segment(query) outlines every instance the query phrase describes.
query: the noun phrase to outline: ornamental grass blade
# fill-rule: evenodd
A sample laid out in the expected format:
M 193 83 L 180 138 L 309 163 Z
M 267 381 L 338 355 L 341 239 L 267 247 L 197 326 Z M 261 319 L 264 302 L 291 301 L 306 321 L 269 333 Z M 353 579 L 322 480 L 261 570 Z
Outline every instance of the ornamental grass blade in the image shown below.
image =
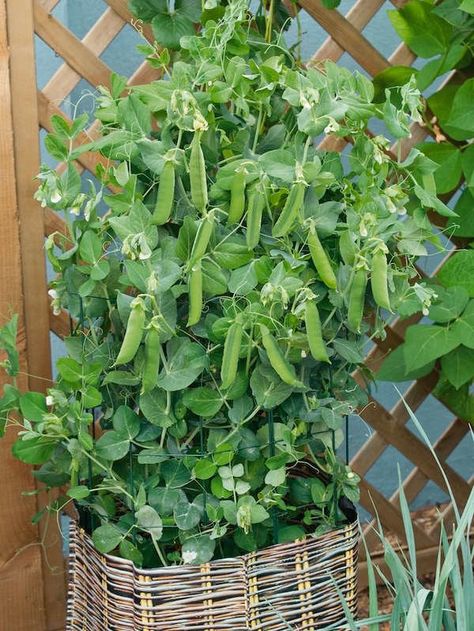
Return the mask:
M 425 588 L 420 588 L 417 592 L 409 608 L 403 629 L 403 631 L 427 631 L 428 627 L 423 617 L 422 613 L 426 605 L 426 603 L 431 594 L 431 591 Z
M 350 631 L 358 631 L 359 626 L 355 620 L 353 615 L 348 605 L 345 597 L 335 579 L 331 576 L 332 581 L 335 589 L 338 595 L 346 617 L 345 621 L 349 626 Z M 340 628 L 340 625 L 336 625 L 335 629 Z
M 378 594 L 374 568 L 372 561 L 365 538 L 362 535 L 362 541 L 364 546 L 367 566 L 368 584 L 369 608 L 369 618 L 373 619 L 378 617 Z M 368 627 L 368 631 L 378 631 L 379 627 L 378 623 L 371 624 L 367 621 Z
M 466 537 L 466 534 L 469 535 L 474 513 L 474 489 L 472 489 L 467 502 L 463 513 L 455 527 L 452 540 L 445 554 L 444 560 L 442 564 L 439 576 L 439 582 L 434 597 L 429 621 L 430 629 L 436 630 L 442 628 L 442 623 L 446 590 L 450 575 L 456 563 L 459 563 L 458 557 L 459 549 Z
M 404 527 L 405 535 L 407 543 L 412 575 L 414 581 L 416 581 L 417 573 L 417 564 L 416 547 L 412 522 L 411 515 L 404 489 L 399 466 L 398 465 L 399 488 L 399 497 L 400 505 Z

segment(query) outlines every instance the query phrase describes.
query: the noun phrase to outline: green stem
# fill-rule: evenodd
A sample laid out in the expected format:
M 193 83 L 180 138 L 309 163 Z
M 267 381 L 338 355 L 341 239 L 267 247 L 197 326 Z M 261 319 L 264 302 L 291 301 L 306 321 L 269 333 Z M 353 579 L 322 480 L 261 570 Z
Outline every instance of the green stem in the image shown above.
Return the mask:
M 266 17 L 266 24 L 265 41 L 270 44 L 272 37 L 272 32 L 274 12 L 275 4 L 275 0 L 271 0 L 269 9 L 268 13 Z
M 260 129 L 262 124 L 263 116 L 263 107 L 260 103 L 258 116 L 255 130 L 255 134 L 252 149 L 253 153 L 257 152 L 256 151 L 257 146 L 260 133 Z
M 161 549 L 155 537 L 151 536 L 153 544 L 158 556 L 164 567 L 167 567 L 168 565 Z

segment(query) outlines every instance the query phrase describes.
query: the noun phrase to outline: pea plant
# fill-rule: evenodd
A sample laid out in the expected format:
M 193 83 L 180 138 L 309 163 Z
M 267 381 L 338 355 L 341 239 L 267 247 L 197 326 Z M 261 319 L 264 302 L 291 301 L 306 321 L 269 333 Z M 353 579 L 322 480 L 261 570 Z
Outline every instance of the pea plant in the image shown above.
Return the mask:
M 406 380 L 429 373 L 436 367 L 440 375 L 434 393 L 464 420 L 474 422 L 474 397 L 471 390 L 474 377 L 473 305 L 474 291 L 474 250 L 470 246 L 474 237 L 473 204 L 474 146 L 473 103 L 472 52 L 474 33 L 474 4 L 468 0 L 445 0 L 432 4 L 418 0 L 411 0 L 399 9 L 388 13 L 396 32 L 423 62 L 418 69 L 402 66 L 394 66 L 375 77 L 375 101 L 383 99 L 387 89 L 396 97 L 401 85 L 413 80 L 421 91 L 431 90 L 422 113 L 423 123 L 433 135 L 429 142 L 420 143 L 417 148 L 438 165 L 433 175 L 437 192 L 451 198 L 459 187 L 462 191 L 454 205 L 456 216 L 452 217 L 442 226 L 435 222 L 445 235 L 456 239 L 459 250 L 450 257 L 430 282 L 437 299 L 427 314 L 432 322 L 409 327 L 406 343 L 386 360 L 379 377 L 393 381 Z M 433 92 L 440 77 L 454 70 L 458 75 Z
M 389 150 L 390 140 L 366 133 L 370 119 L 383 119 L 397 140 L 408 135 L 410 119 L 419 117 L 420 98 L 414 83 L 402 89 L 400 102 L 373 103 L 374 89 L 370 80 L 329 63 L 318 69 L 304 69 L 286 44 L 272 7 L 254 18 L 245 0 L 234 0 L 202 14 L 200 34 L 183 34 L 172 68 L 161 52 L 163 78 L 146 85 L 127 87 L 125 78 L 113 74 L 110 89 L 99 88 L 96 117 L 102 124 L 102 137 L 84 145 L 76 142 L 88 120 L 80 115 L 70 124 L 55 116 L 46 143 L 51 155 L 67 165 L 63 173 L 42 167 L 37 199 L 63 216 L 68 229 L 49 236 L 45 250 L 56 275 L 50 290 L 54 312 L 67 311 L 73 323 L 53 386 L 46 393 L 17 391 L 14 381 L 19 369 L 14 349 L 15 319 L 0 334 L 7 355 L 4 364 L 13 381 L 5 390 L 0 409 L 4 421 L 20 430 L 13 452 L 21 461 L 37 466 L 33 475 L 48 487 L 69 486 L 54 510 L 73 500 L 99 551 L 119 554 L 143 566 L 206 562 L 333 528 L 350 518 L 350 503 L 358 500 L 358 478 L 337 455 L 345 416 L 365 404 L 366 394 L 351 375 L 362 363 L 365 340 L 384 334 L 384 318 L 408 303 L 415 309 L 429 308 L 432 292 L 416 281 L 413 262 L 427 239 L 434 239 L 425 208 L 451 215 L 426 184 L 437 165 L 416 149 L 401 163 Z M 100 154 L 94 179 L 81 178 L 74 163 L 86 151 Z M 316 148 L 323 133 L 350 141 L 346 155 Z

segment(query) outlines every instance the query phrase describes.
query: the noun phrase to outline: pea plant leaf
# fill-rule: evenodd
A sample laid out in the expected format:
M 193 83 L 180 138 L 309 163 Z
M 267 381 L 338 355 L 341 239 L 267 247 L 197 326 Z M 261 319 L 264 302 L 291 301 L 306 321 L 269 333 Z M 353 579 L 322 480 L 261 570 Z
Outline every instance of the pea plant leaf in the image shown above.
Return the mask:
M 452 324 L 451 329 L 453 333 L 457 336 L 459 343 L 464 345 L 474 350 L 474 300 L 471 300 L 468 306 L 462 315 Z
M 189 386 L 201 374 L 208 364 L 208 358 L 205 351 L 201 346 L 186 339 L 174 339 L 169 342 L 167 348 L 167 362 L 164 366 L 158 378 L 157 385 L 167 391 L 176 391 L 183 390 Z
M 136 437 L 140 430 L 140 419 L 136 413 L 129 407 L 123 404 L 122 406 L 118 407 L 113 417 L 113 426 L 117 433 L 122 435 L 130 440 Z
M 460 150 L 455 146 L 448 142 L 435 143 L 434 141 L 417 146 L 421 151 L 431 159 L 435 161 L 439 166 L 434 173 L 437 194 L 447 193 L 456 188 L 459 183 L 462 173 L 462 155 Z
M 17 349 L 18 316 L 18 315 L 14 314 L 12 318 L 1 326 L 0 327 L 0 350 L 3 350 L 7 356 L 7 361 L 2 361 L 1 365 L 9 376 L 16 376 L 19 370 L 19 353 Z
M 434 367 L 434 360 L 427 363 L 420 368 L 410 371 L 406 368 L 404 345 L 402 344 L 390 353 L 385 359 L 382 365 L 376 374 L 376 379 L 380 381 L 399 382 L 409 381 L 421 378 L 432 371 Z
M 173 515 L 177 527 L 181 530 L 190 530 L 199 524 L 201 517 L 201 511 L 199 507 L 193 503 L 191 503 L 187 500 L 181 500 L 174 506 Z
M 270 151 L 260 156 L 260 163 L 263 169 L 269 176 L 274 177 L 288 183 L 292 183 L 295 178 L 295 170 L 296 162 L 294 154 L 289 149 L 279 149 Z
M 191 474 L 182 461 L 171 460 L 164 463 L 161 468 L 161 474 L 165 482 L 166 486 L 172 489 L 177 489 L 182 487 L 188 483 L 191 478 Z
M 206 418 L 211 418 L 216 415 L 222 406 L 223 402 L 222 396 L 219 392 L 208 387 L 201 387 L 188 390 L 183 394 L 183 401 L 184 405 L 197 415 Z
M 97 440 L 96 447 L 97 454 L 99 457 L 109 461 L 114 461 L 122 459 L 128 452 L 130 443 L 129 438 L 118 432 L 113 430 L 111 430 L 106 432 Z
M 153 539 L 158 540 L 161 538 L 163 531 L 163 523 L 161 518 L 157 511 L 151 505 L 143 505 L 135 514 L 135 518 L 139 528 L 146 531 L 151 535 Z
M 131 561 L 137 566 L 141 567 L 143 563 L 143 556 L 142 552 L 138 549 L 136 545 L 126 539 L 122 539 L 119 545 L 119 550 L 122 557 Z
M 448 47 L 452 29 L 446 21 L 431 12 L 431 8 L 429 4 L 420 0 L 411 0 L 397 11 L 389 11 L 389 17 L 395 29 L 399 35 L 418 56 L 429 58 L 435 55 L 444 53 Z
M 33 465 L 38 465 L 48 461 L 56 447 L 56 441 L 42 437 L 37 437 L 20 440 L 15 442 L 12 448 L 13 454 L 20 460 L 25 463 Z
M 451 119 L 451 113 L 457 93 L 460 89 L 460 85 L 448 85 L 433 94 L 427 100 L 428 105 L 433 112 L 437 117 L 442 128 L 452 139 L 460 141 L 472 138 L 473 132 L 461 126 L 454 123 Z
M 155 508 L 160 515 L 164 517 L 172 515 L 175 506 L 178 502 L 186 500 L 186 496 L 181 489 L 168 487 L 158 487 L 149 491 L 148 498 L 149 504 Z
M 457 91 L 454 97 L 448 119 L 448 124 L 454 127 L 462 129 L 474 135 L 474 79 L 467 79 Z
M 21 412 L 25 418 L 32 422 L 40 422 L 47 411 L 45 394 L 33 392 L 28 392 L 20 396 L 19 403 Z
M 181 38 L 187 36 L 191 36 L 195 33 L 192 21 L 184 15 L 175 13 L 174 15 L 166 14 L 157 15 L 152 21 L 152 25 L 153 33 L 160 44 L 166 48 L 175 49 L 179 49 Z
M 459 5 L 459 9 L 470 14 L 470 15 L 474 15 L 474 4 L 473 0 L 462 0 L 461 4 Z
M 217 465 L 210 460 L 203 458 L 196 463 L 193 469 L 193 472 L 196 478 L 201 480 L 205 480 L 209 479 L 213 477 L 217 469 Z
M 260 364 L 256 367 L 251 376 L 250 381 L 250 385 L 253 394 L 258 404 L 265 409 L 270 409 L 279 405 L 289 397 L 293 391 L 293 387 L 281 381 L 273 370 L 267 368 Z
M 473 189 L 465 189 L 458 200 L 454 209 L 458 216 L 448 220 L 447 227 L 455 236 L 462 237 L 474 237 L 474 212 L 471 211 L 474 207 L 474 197 L 472 193 L 474 189 L 474 179 L 473 182 Z
M 438 323 L 447 323 L 457 318 L 465 309 L 469 301 L 469 294 L 465 288 L 456 285 L 445 289 L 441 287 L 436 287 L 437 300 L 431 306 L 429 312 L 430 319 Z
M 160 388 L 155 388 L 149 392 L 140 395 L 140 408 L 142 413 L 149 422 L 158 427 L 166 428 L 172 426 L 175 422 L 174 416 L 168 408 L 167 399 L 165 391 Z
M 459 346 L 449 353 L 441 358 L 441 366 L 443 373 L 452 385 L 457 389 L 469 382 L 471 382 L 474 377 L 474 365 L 472 349 L 465 347 L 467 346 Z
M 129 0 L 129 8 L 137 17 L 149 23 L 157 14 L 166 13 L 168 9 L 168 0 Z
M 215 540 L 211 539 L 209 535 L 197 535 L 188 539 L 183 543 L 182 550 L 182 556 L 185 563 L 194 564 L 196 565 L 206 563 L 212 559 L 216 544 Z
M 437 385 L 433 393 L 440 401 L 444 402 L 451 411 L 462 419 L 470 422 L 474 422 L 474 395 L 470 393 L 471 388 L 469 383 L 466 384 L 457 389 L 446 379 L 442 379 Z
M 471 298 L 474 297 L 474 250 L 462 250 L 453 254 L 438 272 L 437 277 L 440 283 L 446 287 L 460 286 L 466 290 Z
M 465 179 L 466 184 L 470 189 L 474 188 L 474 145 L 469 145 L 471 146 L 466 147 L 462 153 L 462 169 Z
M 424 366 L 434 360 L 448 353 L 459 345 L 459 340 L 457 335 L 453 331 L 448 328 L 435 325 L 413 325 L 407 331 L 406 339 L 403 349 L 406 367 L 410 371 L 418 369 Z
M 452 210 L 445 204 L 434 194 L 421 187 L 420 185 L 415 185 L 414 190 L 415 194 L 421 202 L 423 206 L 427 208 L 431 208 L 441 215 L 441 216 L 450 217 L 456 216 L 456 213 Z
M 102 553 L 106 554 L 117 548 L 123 538 L 123 535 L 117 527 L 109 523 L 107 523 L 95 529 L 92 534 L 92 539 L 97 550 Z
M 258 281 L 255 264 L 255 260 L 247 264 L 234 270 L 231 274 L 228 284 L 229 290 L 235 294 L 246 295 L 256 287 Z

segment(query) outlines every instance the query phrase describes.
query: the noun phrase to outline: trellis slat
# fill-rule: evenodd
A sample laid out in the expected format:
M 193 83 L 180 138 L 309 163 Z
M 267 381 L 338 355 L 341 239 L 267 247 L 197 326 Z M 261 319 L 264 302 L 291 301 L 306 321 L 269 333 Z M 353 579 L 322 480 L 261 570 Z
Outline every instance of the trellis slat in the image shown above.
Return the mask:
M 100 56 L 108 46 L 120 32 L 124 26 L 124 21 L 113 9 L 109 8 L 104 12 L 81 42 L 96 56 Z M 45 97 L 49 100 L 58 104 L 72 91 L 81 80 L 82 76 L 67 64 L 63 64 L 54 74 L 42 90 Z
M 319 0 L 300 0 L 299 5 L 307 11 L 314 19 L 318 21 L 339 45 L 343 46 L 348 53 L 353 57 L 355 61 L 370 74 L 375 75 L 390 66 L 390 64 L 377 49 L 364 38 L 355 27 L 336 10 L 325 9 Z
M 377 13 L 380 8 L 384 5 L 385 0 L 357 0 L 352 8 L 346 13 L 345 19 L 355 27 L 360 33 Z M 328 37 L 322 45 L 314 54 L 309 61 L 307 65 L 312 65 L 324 59 L 330 59 L 335 62 L 339 60 L 342 55 L 346 52 L 344 47 L 339 45 L 332 37 Z
M 94 86 L 102 85 L 110 87 L 110 81 L 111 69 L 101 60 L 70 31 L 65 27 L 54 17 L 42 8 L 39 4 L 34 3 L 34 23 L 36 32 L 57 54 L 61 56 L 68 65 Z

